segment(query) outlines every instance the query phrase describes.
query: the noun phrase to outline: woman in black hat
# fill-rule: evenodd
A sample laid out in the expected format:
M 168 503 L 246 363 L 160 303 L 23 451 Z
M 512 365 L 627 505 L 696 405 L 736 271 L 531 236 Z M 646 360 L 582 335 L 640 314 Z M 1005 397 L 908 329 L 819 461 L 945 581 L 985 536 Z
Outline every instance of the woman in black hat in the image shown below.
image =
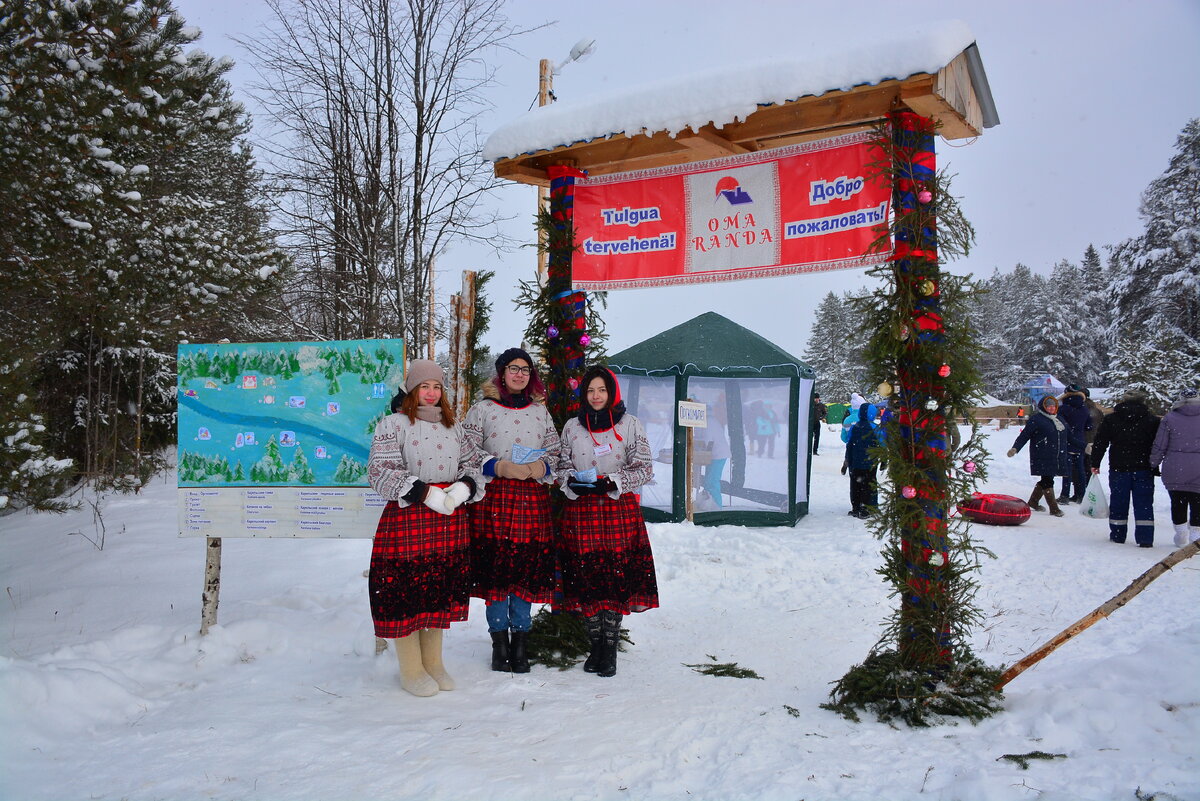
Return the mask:
M 584 374 L 582 385 L 584 396 L 579 414 L 564 425 L 557 479 L 568 499 L 561 526 L 562 573 L 565 608 L 583 613 L 592 649 L 583 670 L 607 677 L 615 675 L 617 649 L 622 615 L 658 607 L 659 603 L 653 558 L 637 492 L 653 478 L 652 455 L 642 422 L 626 411 L 615 376 L 606 368 L 594 366 Z
M 546 392 L 530 355 L 521 348 L 509 348 L 495 361 L 496 373 L 483 387 L 484 398 L 468 411 L 463 427 L 469 442 L 484 455 L 481 470 L 488 488 L 485 499 L 471 508 L 471 553 L 472 595 L 487 602 L 486 616 L 492 643 L 491 670 L 527 673 L 530 669 L 527 652 L 532 603 L 550 603 L 555 586 L 555 550 L 548 489 L 553 480 L 550 468 L 558 459 L 559 439 L 552 417 L 544 404 Z

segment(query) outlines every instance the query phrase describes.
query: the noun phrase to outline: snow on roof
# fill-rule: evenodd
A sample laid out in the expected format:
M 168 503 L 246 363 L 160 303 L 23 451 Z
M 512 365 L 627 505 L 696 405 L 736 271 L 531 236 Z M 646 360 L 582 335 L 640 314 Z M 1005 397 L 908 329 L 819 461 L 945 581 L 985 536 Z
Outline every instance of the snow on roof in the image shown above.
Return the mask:
M 585 102 L 562 102 L 536 108 L 494 131 L 485 144 L 482 157 L 491 161 L 615 134 L 665 131 L 673 135 L 689 128 L 696 131 L 710 123 L 719 126 L 746 118 L 760 106 L 781 103 L 811 95 L 906 78 L 921 73 L 935 74 L 975 42 L 966 22 L 956 20 L 929 23 L 888 33 L 880 38 L 850 47 L 840 38 L 827 50 L 811 50 L 801 58 L 778 58 L 651 83 L 634 90 L 600 96 Z

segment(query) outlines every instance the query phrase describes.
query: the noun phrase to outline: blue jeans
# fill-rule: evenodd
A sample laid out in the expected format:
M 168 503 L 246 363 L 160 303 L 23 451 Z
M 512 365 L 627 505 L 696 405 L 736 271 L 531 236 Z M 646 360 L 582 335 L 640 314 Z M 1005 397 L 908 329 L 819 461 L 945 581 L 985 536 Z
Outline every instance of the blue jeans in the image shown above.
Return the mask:
M 1131 497 L 1135 515 L 1135 541 L 1140 545 L 1152 545 L 1154 529 L 1153 502 L 1154 486 L 1152 473 L 1148 470 L 1126 472 L 1109 471 L 1109 481 L 1110 539 L 1114 542 L 1122 543 L 1126 541 L 1128 530 L 1128 516 Z
M 506 599 L 501 601 L 487 602 L 485 613 L 490 634 L 509 630 L 527 632 L 531 629 L 531 602 L 510 594 Z

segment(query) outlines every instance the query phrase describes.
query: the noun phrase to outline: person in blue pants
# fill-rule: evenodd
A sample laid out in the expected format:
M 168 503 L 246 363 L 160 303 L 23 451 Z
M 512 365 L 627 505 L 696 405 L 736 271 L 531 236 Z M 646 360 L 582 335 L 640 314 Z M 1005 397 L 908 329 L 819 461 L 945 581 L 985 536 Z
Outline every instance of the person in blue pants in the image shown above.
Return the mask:
M 1138 547 L 1153 547 L 1154 527 L 1153 503 L 1154 485 L 1149 456 L 1161 421 L 1147 409 L 1144 394 L 1131 392 L 1122 397 L 1112 413 L 1102 419 L 1092 445 L 1091 473 L 1098 474 L 1105 453 L 1109 454 L 1109 537 L 1113 543 L 1125 543 L 1129 527 L 1129 508 L 1132 500 L 1134 515 L 1134 536 Z

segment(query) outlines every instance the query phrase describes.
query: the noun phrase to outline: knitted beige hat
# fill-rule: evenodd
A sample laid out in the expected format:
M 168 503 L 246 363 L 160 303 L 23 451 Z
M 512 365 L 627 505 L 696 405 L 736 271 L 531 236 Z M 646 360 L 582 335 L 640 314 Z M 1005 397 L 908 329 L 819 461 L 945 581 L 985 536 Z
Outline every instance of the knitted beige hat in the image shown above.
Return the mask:
M 431 360 L 413 360 L 409 365 L 405 377 L 404 387 L 406 392 L 410 393 L 423 382 L 432 380 L 437 381 L 445 387 L 445 378 L 441 367 Z

